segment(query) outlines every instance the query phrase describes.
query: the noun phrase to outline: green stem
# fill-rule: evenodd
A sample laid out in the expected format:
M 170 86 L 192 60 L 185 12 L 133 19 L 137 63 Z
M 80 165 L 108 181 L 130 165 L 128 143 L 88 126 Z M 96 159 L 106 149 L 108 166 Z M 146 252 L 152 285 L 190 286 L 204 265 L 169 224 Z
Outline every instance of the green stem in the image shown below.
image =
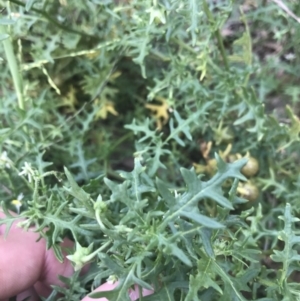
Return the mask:
M 229 71 L 229 65 L 228 60 L 226 55 L 224 46 L 220 31 L 218 28 L 215 32 L 215 36 L 216 36 L 218 42 L 218 46 L 223 59 L 224 64 L 227 71 Z
M 129 132 L 127 133 L 121 137 L 113 144 L 112 145 L 110 148 L 110 153 L 116 149 L 122 142 L 127 140 L 132 137 L 133 137 L 133 133 L 131 132 Z
M 13 80 L 14 85 L 17 95 L 19 108 L 23 110 L 24 110 L 25 107 L 23 89 L 23 85 L 22 80 L 18 66 L 16 57 L 13 48 L 12 43 L 10 38 L 6 38 L 8 39 L 3 40 L 3 44 L 6 57 L 8 64 Z M 0 34 L 7 34 L 6 28 L 2 25 L 0 25 Z
M 219 28 L 217 28 L 216 30 L 215 28 L 214 34 L 218 42 L 218 47 L 220 52 L 223 59 L 224 64 L 227 71 L 229 71 L 229 65 L 228 60 L 226 55 L 224 46 L 221 34 Z M 214 25 L 214 18 L 207 4 L 206 0 L 203 0 L 203 9 L 205 13 L 210 24 Z
M 196 49 L 194 49 L 182 40 L 175 38 L 171 38 L 171 41 L 175 42 L 177 44 L 183 48 L 194 54 L 198 53 L 194 50 Z
M 11 38 L 6 38 L 8 39 L 3 40 L 3 44 L 6 57 L 10 71 L 12 76 L 13 82 L 17 96 L 19 108 L 24 111 L 25 109 L 24 91 L 23 86 L 23 82 L 20 69 L 19 69 L 16 56 L 13 47 L 12 43 Z M 0 25 L 0 34 L 7 34 L 7 32 L 6 28 L 2 25 Z M 25 148 L 28 152 L 29 149 L 29 145 L 27 140 L 25 143 Z M 29 132 L 25 124 L 23 127 L 25 133 Z
M 150 52 L 151 56 L 152 54 L 154 58 L 157 58 L 163 61 L 163 62 L 167 62 L 171 61 L 171 58 L 170 58 L 164 54 L 159 51 L 155 49 L 151 49 Z

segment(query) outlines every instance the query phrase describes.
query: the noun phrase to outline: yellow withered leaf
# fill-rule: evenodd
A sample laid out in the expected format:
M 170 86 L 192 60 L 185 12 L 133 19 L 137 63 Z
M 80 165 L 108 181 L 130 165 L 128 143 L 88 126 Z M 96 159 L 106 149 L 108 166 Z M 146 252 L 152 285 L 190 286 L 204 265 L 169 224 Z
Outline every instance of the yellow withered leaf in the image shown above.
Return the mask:
M 162 104 L 146 104 L 145 107 L 153 112 L 154 117 L 156 120 L 157 129 L 161 130 L 163 126 L 163 125 L 167 123 L 169 119 L 169 106 L 166 99 L 161 97 L 157 97 L 154 99 L 161 103 Z
M 119 113 L 115 110 L 114 103 L 110 101 L 105 101 L 103 105 L 99 111 L 97 113 L 95 117 L 96 119 L 100 118 L 102 119 L 106 119 L 108 115 L 108 113 L 113 114 L 111 115 L 117 116 L 118 114 Z
M 77 97 L 76 96 L 77 92 L 74 86 L 70 86 L 69 90 L 66 95 L 66 96 L 62 98 L 62 101 L 60 105 L 61 106 L 69 107 L 69 111 L 71 112 L 75 112 L 76 108 L 75 107 L 78 103 Z

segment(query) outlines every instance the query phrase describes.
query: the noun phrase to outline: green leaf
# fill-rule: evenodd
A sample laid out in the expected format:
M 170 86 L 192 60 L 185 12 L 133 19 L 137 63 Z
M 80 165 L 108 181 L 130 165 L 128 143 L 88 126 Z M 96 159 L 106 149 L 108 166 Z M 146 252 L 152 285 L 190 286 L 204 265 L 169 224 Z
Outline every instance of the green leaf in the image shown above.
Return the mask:
M 130 270 L 127 275 L 126 275 L 118 280 L 118 285 L 114 290 L 110 291 L 98 292 L 92 293 L 88 296 L 94 298 L 101 298 L 106 297 L 110 301 L 131 301 L 131 300 L 128 293 L 130 288 L 134 285 L 137 280 L 137 279 L 134 275 L 133 270 Z M 146 283 L 147 288 L 152 287 L 147 284 Z M 144 282 L 140 280 L 143 284 Z
M 238 290 L 231 278 L 222 268 L 216 261 L 211 261 L 214 270 L 222 279 L 226 285 L 225 287 L 224 294 L 224 298 L 226 295 L 228 299 L 226 300 L 231 300 L 246 301 L 246 300 L 243 296 Z
M 96 298 L 94 299 L 103 298 L 107 298 L 104 300 L 113 301 L 131 301 L 127 292 L 124 292 L 124 293 L 123 297 L 120 292 L 120 290 L 115 289 L 111 291 L 105 291 L 92 293 L 88 295 L 91 298 Z
M 15 24 L 16 21 L 12 19 L 4 18 L 0 18 L 0 25 L 11 25 Z
M 163 284 L 158 291 L 151 295 L 144 297 L 143 300 L 148 301 L 176 301 L 174 294 L 176 290 L 182 289 L 183 290 L 188 290 L 188 283 L 185 281 L 176 281 L 174 282 L 170 282 L 166 284 Z
M 243 124 L 248 121 L 253 120 L 255 124 L 252 128 L 248 128 L 248 131 L 252 133 L 257 133 L 257 139 L 260 140 L 264 137 L 266 131 L 265 120 L 266 122 L 265 113 L 265 108 L 263 102 L 257 98 L 256 93 L 253 88 L 249 90 L 242 88 L 240 93 L 243 98 L 244 102 L 240 104 L 236 107 L 240 109 L 239 115 L 241 115 L 244 111 L 248 110 L 244 115 L 237 119 L 234 123 L 234 125 L 239 125 Z
M 144 119 L 144 123 L 140 123 L 139 126 L 134 118 L 132 122 L 133 123 L 123 126 L 127 129 L 129 129 L 133 131 L 136 136 L 139 133 L 143 133 L 142 139 L 141 137 L 138 142 L 143 142 L 148 139 L 154 139 L 156 136 L 156 132 L 155 130 L 151 130 L 150 127 L 151 122 L 149 118 Z
M 287 148 L 292 144 L 295 142 L 298 142 L 299 144 L 300 138 L 300 121 L 298 117 L 293 111 L 291 107 L 287 105 L 286 107 L 286 111 L 291 121 L 291 125 L 288 127 L 286 126 L 287 135 L 288 137 L 288 142 L 281 146 L 279 149 L 281 151 Z
M 181 169 L 183 177 L 187 186 L 187 191 L 178 198 L 176 203 L 166 215 L 165 220 L 160 227 L 165 227 L 169 221 L 173 220 L 180 216 L 188 217 L 195 221 L 204 225 L 207 227 L 218 228 L 222 228 L 223 226 L 210 218 L 200 215 L 198 207 L 198 202 L 207 198 L 214 200 L 216 202 L 225 208 L 232 210 L 233 208 L 232 204 L 227 198 L 223 196 L 222 185 L 229 178 L 237 178 L 243 180 L 247 179 L 241 174 L 240 169 L 244 166 L 248 159 L 244 158 L 233 163 L 225 163 L 217 154 L 216 157 L 220 169 L 208 182 L 200 181 L 193 170 L 190 171 L 185 169 Z
M 86 160 L 82 144 L 77 144 L 76 147 L 75 153 L 78 158 L 77 161 L 70 165 L 71 168 L 79 168 L 81 172 L 76 178 L 77 181 L 79 181 L 83 179 L 87 181 L 91 178 L 90 177 L 88 170 L 88 167 L 94 163 L 95 163 L 97 159 L 95 158 L 90 159 Z
M 1 128 L 0 130 L 0 134 L 1 136 L 10 132 L 12 130 L 9 128 Z
M 194 171 L 194 169 L 190 170 L 183 168 L 180 169 L 183 178 L 187 186 L 188 191 L 191 193 L 196 194 L 202 187 L 201 183 L 196 174 Z
M 222 294 L 222 290 L 218 284 L 210 277 L 209 264 L 206 265 L 204 270 L 203 271 L 200 263 L 198 270 L 198 272 L 196 276 L 190 275 L 189 284 L 189 290 L 187 295 L 185 299 L 185 301 L 191 301 L 198 300 L 198 294 L 200 290 L 206 289 L 211 287 L 221 294 Z
M 222 206 L 228 209 L 233 210 L 233 207 L 229 200 L 222 195 L 223 193 L 222 188 L 214 185 L 206 187 L 203 190 L 201 198 L 208 198 L 213 200 Z
M 54 251 L 56 257 L 59 261 L 59 262 L 63 263 L 65 259 L 61 249 L 61 247 L 62 246 L 56 244 L 52 245 L 52 247 Z
M 7 34 L 0 34 L 0 41 L 2 41 L 10 37 L 9 36 L 8 34 Z
M 160 194 L 163 198 L 164 200 L 170 207 L 175 204 L 176 200 L 175 198 L 169 190 L 163 181 L 158 178 L 156 178 L 156 183 L 158 190 Z
M 120 276 L 124 273 L 124 269 L 118 264 L 114 261 L 110 255 L 100 252 L 99 251 L 98 255 L 100 259 L 107 267 L 110 271 L 111 274 L 116 274 L 114 275 Z
M 185 253 L 179 248 L 178 248 L 176 244 L 171 244 L 170 242 L 167 247 L 171 249 L 172 255 L 174 255 L 175 256 L 185 264 L 189 266 L 192 266 L 192 262 L 191 261 Z
M 71 187 L 69 188 L 68 188 L 64 186 L 64 190 L 74 197 L 81 201 L 83 203 L 91 202 L 90 201 L 90 195 L 86 193 L 83 189 L 78 186 L 68 169 L 65 167 L 64 166 L 64 170 L 67 177 L 69 183 Z
M 199 224 L 212 229 L 219 229 L 224 228 L 224 225 L 220 224 L 222 223 L 217 222 L 211 218 L 205 216 L 199 213 L 195 212 L 187 212 L 182 210 L 181 212 L 180 210 L 180 216 L 183 216 L 195 221 L 196 222 Z
M 26 9 L 27 13 L 32 7 L 35 3 L 36 2 L 38 1 L 36 0 L 30 0 L 26 1 L 25 11 Z
M 285 207 L 284 216 L 279 216 L 279 218 L 284 220 L 284 229 L 278 233 L 278 238 L 284 242 L 284 248 L 282 251 L 274 250 L 274 254 L 271 255 L 272 260 L 276 262 L 280 262 L 283 264 L 281 276 L 279 281 L 281 286 L 282 287 L 287 284 L 288 278 L 293 270 L 292 263 L 300 260 L 300 256 L 298 254 L 296 250 L 292 250 L 294 246 L 300 243 L 300 235 L 295 235 L 295 231 L 293 229 L 293 223 L 299 222 L 299 218 L 293 216 L 291 210 L 291 206 L 288 202 Z
M 171 237 L 167 238 L 163 235 L 161 234 L 157 234 L 158 244 L 159 249 L 166 255 L 172 255 L 176 257 L 185 264 L 189 266 L 192 266 L 192 262 L 182 249 L 178 247 L 176 243 L 173 242 L 174 238 Z
M 8 237 L 7 236 L 10 230 L 13 225 L 13 223 L 20 219 L 21 218 L 17 216 L 13 216 L 9 210 L 7 208 L 4 202 L 2 201 L 0 206 L 3 211 L 5 214 L 6 215 L 5 218 L 1 218 L 0 221 L 0 225 L 1 225 L 5 224 L 6 226 L 5 230 L 4 237 Z
M 213 248 L 211 241 L 212 231 L 211 229 L 203 228 L 202 228 L 199 230 L 201 237 L 204 249 L 207 255 L 211 258 L 215 258 L 215 256 Z
M 181 146 L 185 146 L 185 144 L 183 140 L 179 137 L 179 133 L 184 133 L 185 137 L 192 141 L 192 137 L 190 133 L 190 129 L 189 124 L 194 121 L 194 119 L 200 115 L 200 111 L 190 116 L 190 118 L 186 120 L 182 119 L 177 111 L 174 111 L 174 115 L 176 122 L 177 120 L 178 125 L 176 128 L 174 125 L 174 120 L 172 117 L 170 120 L 170 135 L 167 139 L 166 141 L 173 139 Z

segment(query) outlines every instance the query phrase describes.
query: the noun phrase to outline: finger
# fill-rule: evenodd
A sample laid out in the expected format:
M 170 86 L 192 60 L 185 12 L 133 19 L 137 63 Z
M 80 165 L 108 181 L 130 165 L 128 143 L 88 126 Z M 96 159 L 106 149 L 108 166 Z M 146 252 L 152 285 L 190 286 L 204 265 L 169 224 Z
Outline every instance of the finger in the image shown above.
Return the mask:
M 129 296 L 131 300 L 135 300 L 139 299 L 140 295 L 140 293 L 138 285 L 135 285 L 134 289 L 131 289 L 129 293 Z M 154 293 L 154 291 L 146 289 L 143 288 L 142 291 L 142 296 L 146 296 L 150 295 Z
M 0 300 L 20 293 L 34 285 L 36 292 L 44 297 L 48 295 L 52 292 L 51 285 L 62 285 L 62 283 L 58 278 L 58 274 L 69 278 L 73 272 L 73 268 L 70 262 L 66 259 L 62 264 L 57 260 L 53 250 L 46 251 L 46 242 L 43 238 L 37 242 L 39 235 L 31 230 L 25 231 L 17 226 L 17 221 L 12 227 L 7 237 L 0 236 Z M 61 246 L 66 247 L 72 247 L 73 243 L 66 239 Z M 0 234 L 5 233 L 5 224 L 0 227 Z M 0 218 L 5 218 L 4 213 L 0 211 Z
M 35 287 L 30 287 L 30 288 L 17 295 L 17 299 L 15 300 L 20 301 L 25 299 L 29 297 L 31 298 L 26 300 L 31 301 L 38 301 L 40 300 L 34 288 Z M 17 225 L 20 220 L 21 222 L 21 219 L 17 220 L 19 221 L 14 222 L 11 228 L 10 229 L 11 232 L 18 231 L 22 231 Z M 0 225 L 0 236 L 5 233 L 6 227 L 5 223 L 4 225 Z M 0 209 L 0 220 L 6 217 L 1 208 Z M 4 289 L 4 284 L 0 285 L 0 294 L 2 294 Z M 4 270 L 7 268 L 6 267 L 2 265 L 0 269 Z M 16 214 L 12 212 L 9 213 L 13 215 L 14 216 L 16 216 Z M 8 301 L 8 299 L 4 300 L 3 298 L 1 301 Z M 5 250 L 3 251 L 3 248 L 2 248 L 2 251 L 0 252 L 7 252 Z M 4 258 L 2 255 L 1 258 Z M 0 244 L 0 248 L 1 250 L 1 246 Z M 11 269 L 11 267 L 8 268 Z M 0 276 L 1 278 L 1 273 Z M 3 246 L 3 243 L 2 246 L 3 247 Z
M 119 282 L 117 282 L 113 284 L 107 283 L 105 283 L 93 291 L 93 292 L 110 291 L 117 287 L 118 283 Z M 133 301 L 138 299 L 139 297 L 139 288 L 136 284 L 134 289 L 130 289 L 129 294 L 130 299 Z M 105 298 L 101 298 L 97 299 L 86 296 L 85 298 L 80 301 L 109 301 Z M 154 291 L 145 289 L 142 289 L 142 295 L 145 296 L 153 294 Z
M 32 232 L 14 231 L 13 233 L 9 233 L 7 237 L 0 236 L 0 280 L 1 286 L 0 295 L 0 299 L 8 298 L 18 294 L 33 286 L 36 281 L 40 278 L 41 273 L 44 262 L 44 255 L 46 246 L 44 241 L 36 242 L 38 234 Z
M 34 286 L 38 294 L 45 297 L 49 295 L 52 291 L 51 285 L 64 286 L 64 283 L 59 280 L 58 275 L 66 277 L 71 277 L 74 272 L 74 269 L 70 261 L 65 258 L 66 254 L 63 250 L 64 260 L 62 263 L 58 261 L 52 248 L 44 253 L 45 255 L 44 265 L 38 282 Z M 66 238 L 61 244 L 62 248 L 72 248 L 74 243 Z
M 23 292 L 18 295 L 16 300 L 19 301 L 24 301 L 22 300 L 31 301 L 39 301 L 40 299 L 35 290 L 32 286 L 31 288 L 30 288 Z M 26 299 L 27 298 L 29 299 Z
M 104 283 L 104 284 L 100 286 L 92 292 L 95 293 L 93 292 L 109 291 L 114 289 L 118 284 L 118 283 L 111 284 L 109 283 Z M 109 301 L 105 298 L 98 298 L 100 299 L 91 298 L 87 296 L 80 301 Z
M 40 299 L 35 290 L 33 287 L 32 287 L 17 295 L 16 300 L 17 301 L 24 301 L 22 300 L 31 301 L 40 301 Z M 11 299 L 1 299 L 0 301 L 8 301 Z

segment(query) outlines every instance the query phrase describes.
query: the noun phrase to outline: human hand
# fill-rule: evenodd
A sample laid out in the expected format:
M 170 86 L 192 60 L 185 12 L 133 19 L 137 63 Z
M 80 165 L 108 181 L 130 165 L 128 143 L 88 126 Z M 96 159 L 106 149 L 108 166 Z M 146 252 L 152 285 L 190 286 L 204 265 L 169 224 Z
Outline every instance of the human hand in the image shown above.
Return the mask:
M 30 301 L 35 301 L 39 300 L 39 296 L 48 296 L 51 292 L 51 285 L 64 285 L 58 278 L 58 274 L 66 277 L 70 277 L 74 271 L 70 262 L 65 258 L 64 262 L 60 263 L 56 258 L 52 249 L 46 251 L 46 242 L 43 238 L 37 242 L 39 235 L 31 230 L 27 231 L 20 228 L 14 223 L 7 237 L 4 237 L 5 225 L 0 226 L 0 301 L 6 301 L 11 297 L 17 295 L 17 301 L 20 301 L 30 296 Z M 114 289 L 118 283 L 113 284 L 105 283 L 94 291 L 105 291 Z M 129 292 L 130 300 L 135 300 L 139 297 L 137 288 Z M 107 300 L 106 298 L 94 299 L 87 296 L 81 301 L 103 301 Z M 64 240 L 61 246 L 69 248 L 74 244 L 69 240 Z M 152 293 L 150 290 L 143 290 L 143 295 L 148 295 Z M 0 219 L 5 217 L 5 214 L 0 210 Z
M 37 242 L 39 235 L 30 230 L 27 232 L 20 228 L 14 223 L 7 237 L 4 237 L 5 225 L 0 226 L 0 300 L 6 300 L 10 297 L 18 295 L 17 300 L 22 300 L 31 295 L 30 301 L 39 300 L 38 295 L 47 296 L 51 291 L 50 285 L 62 285 L 58 278 L 58 274 L 69 278 L 73 272 L 73 268 L 69 261 L 65 260 L 61 264 L 55 257 L 53 250 L 46 251 L 46 241 L 43 239 Z M 65 247 L 72 247 L 72 241 L 66 240 L 61 244 Z M 4 217 L 4 213 L 0 211 L 0 219 Z

